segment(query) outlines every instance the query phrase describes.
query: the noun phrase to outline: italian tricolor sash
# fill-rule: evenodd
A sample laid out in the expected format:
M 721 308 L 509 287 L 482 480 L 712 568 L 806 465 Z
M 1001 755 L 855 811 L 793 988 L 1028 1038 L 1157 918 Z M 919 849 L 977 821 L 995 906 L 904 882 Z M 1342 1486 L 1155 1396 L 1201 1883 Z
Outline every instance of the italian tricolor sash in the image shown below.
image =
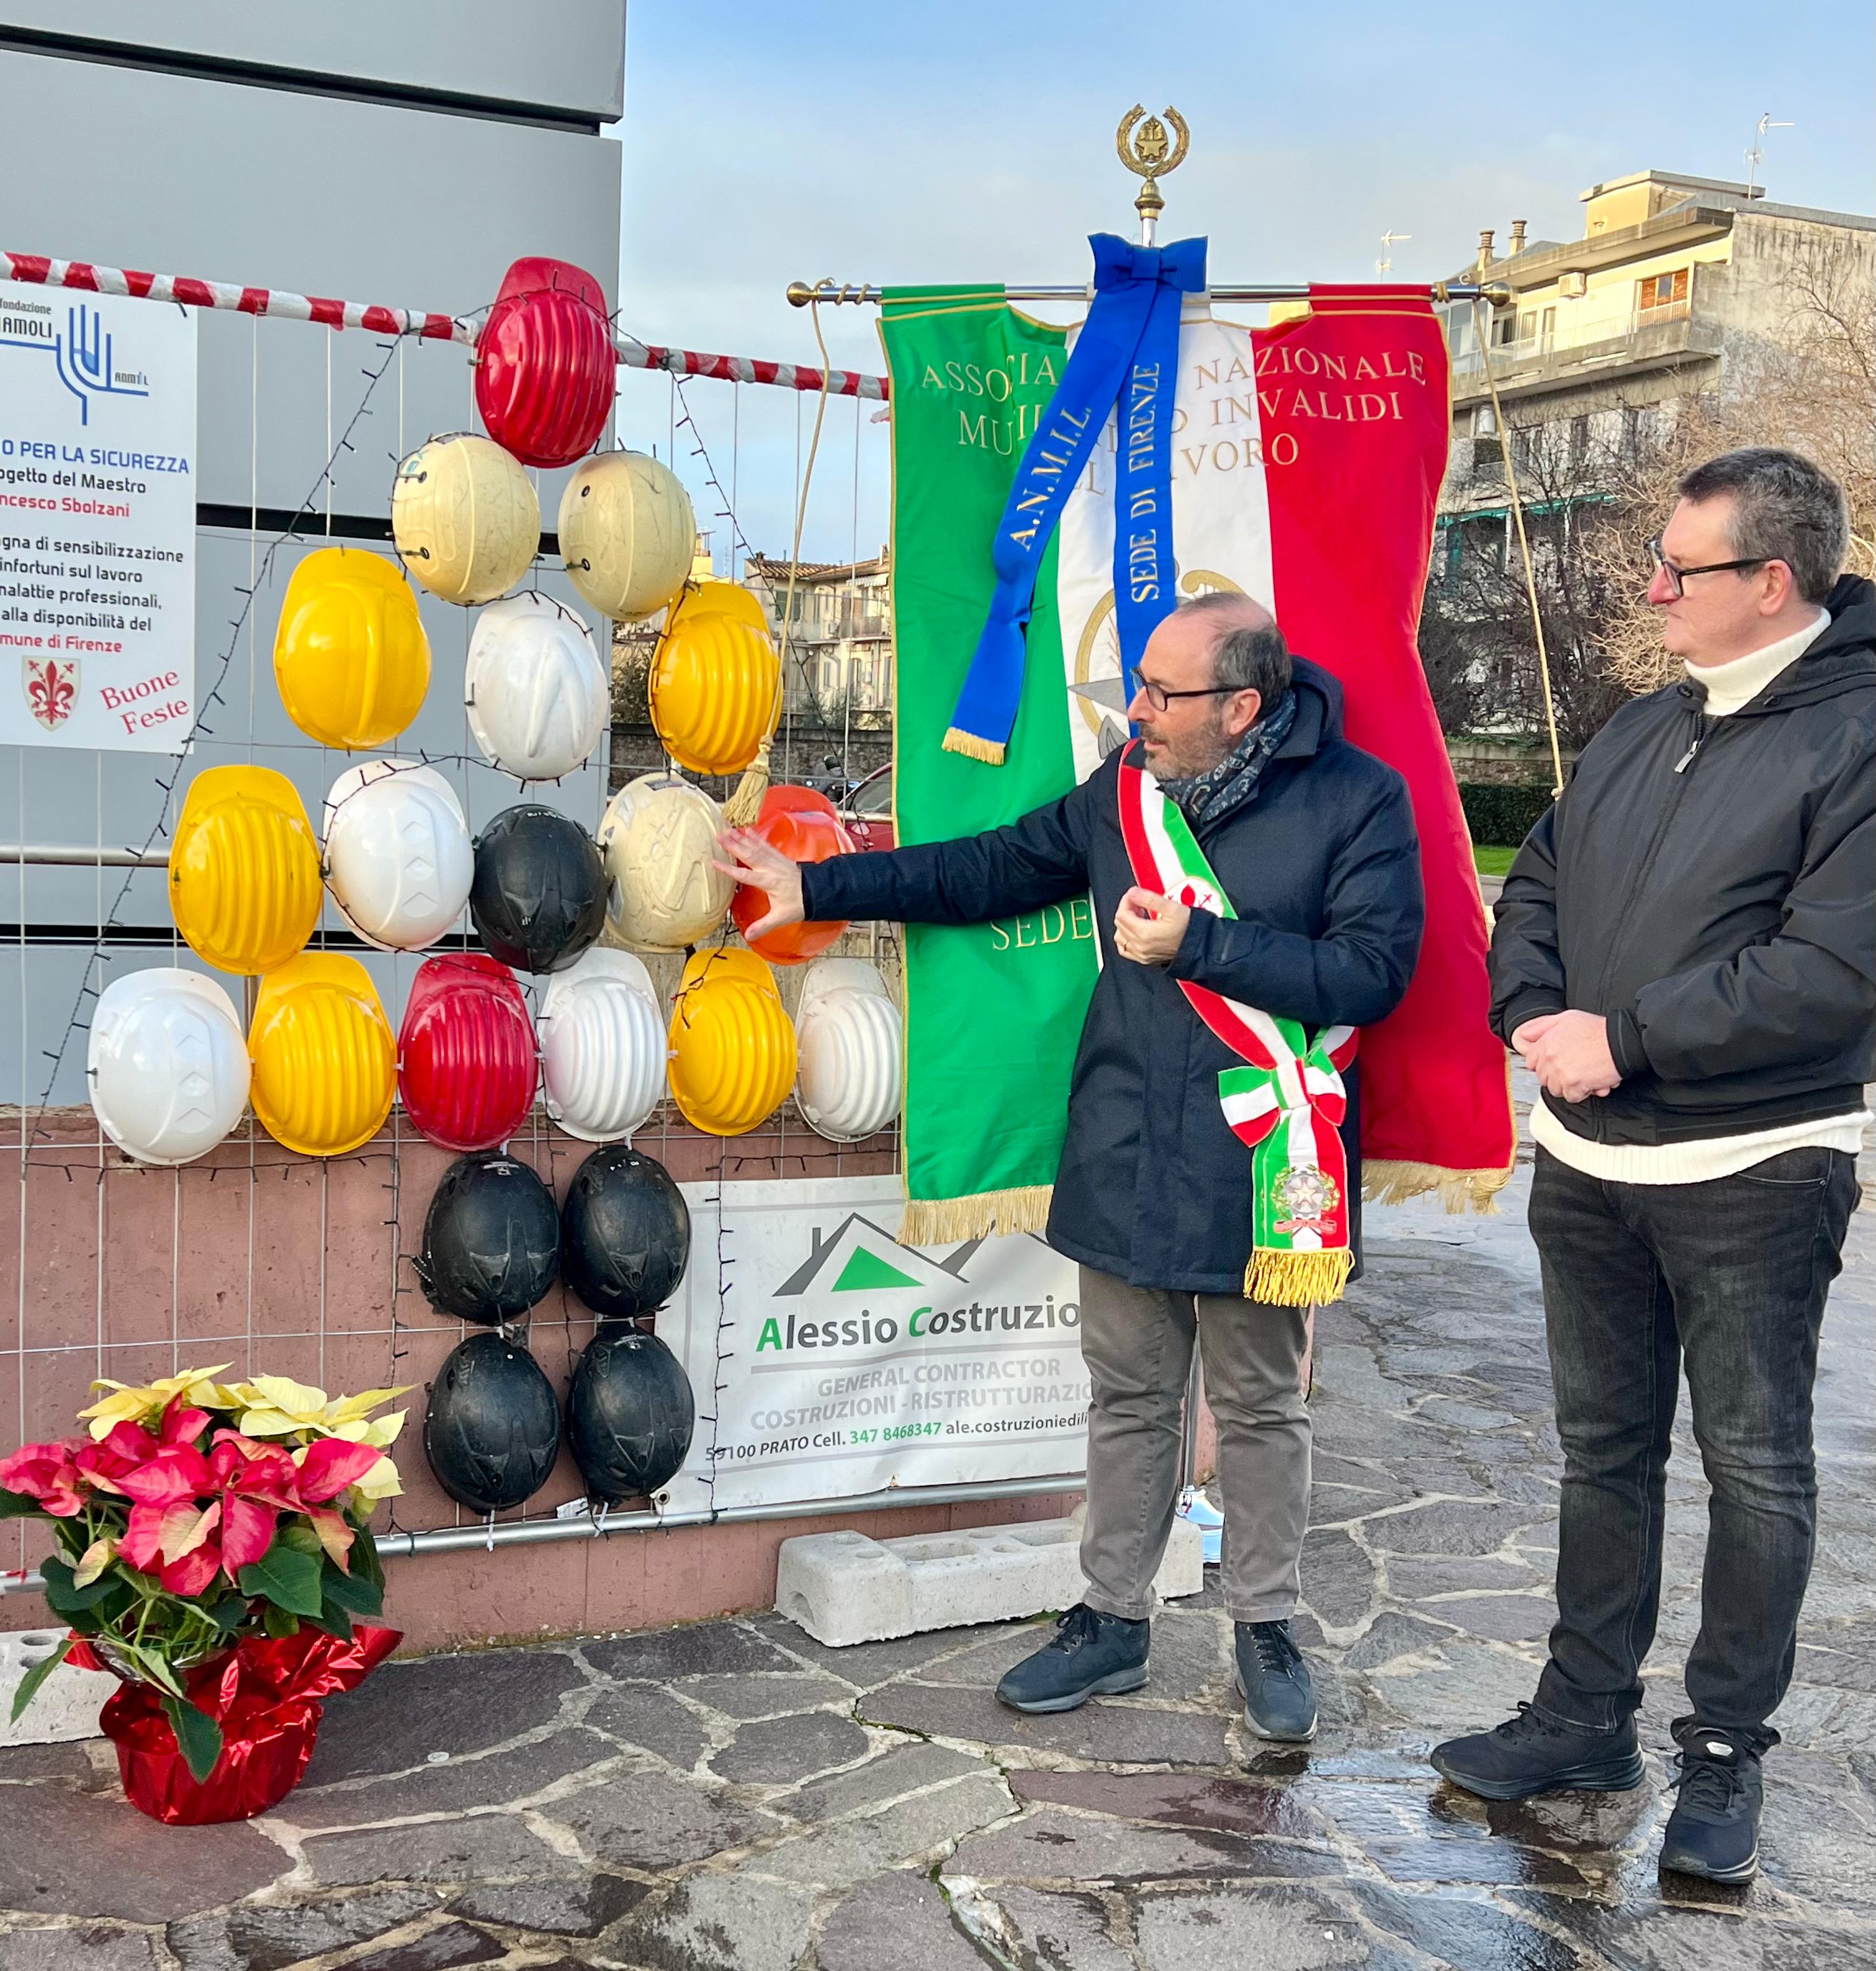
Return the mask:
M 1347 1106 L 1341 1073 L 1357 1054 L 1357 1030 L 1342 1025 L 1309 1036 L 1301 1023 L 1251 1007 L 1184 979 L 1178 986 L 1203 1023 L 1246 1064 L 1220 1073 L 1220 1100 L 1229 1127 L 1252 1152 L 1252 1249 L 1244 1277 L 1246 1297 L 1266 1304 L 1304 1307 L 1340 1298 L 1350 1268 L 1346 1160 L 1339 1132 Z M 1123 836 L 1136 883 L 1155 894 L 1230 920 L 1236 913 L 1212 871 L 1183 814 L 1132 758 L 1131 748 L 1119 771 L 1119 803 Z

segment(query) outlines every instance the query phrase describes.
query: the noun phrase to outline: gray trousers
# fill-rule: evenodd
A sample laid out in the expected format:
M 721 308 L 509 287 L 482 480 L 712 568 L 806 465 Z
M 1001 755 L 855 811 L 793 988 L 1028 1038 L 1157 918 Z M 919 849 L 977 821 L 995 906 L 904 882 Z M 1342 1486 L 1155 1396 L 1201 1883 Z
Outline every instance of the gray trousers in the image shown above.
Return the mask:
M 1309 1511 L 1311 1429 L 1301 1379 L 1308 1331 L 1305 1311 L 1257 1304 L 1240 1298 L 1140 1288 L 1083 1265 L 1080 1269 L 1082 1351 L 1093 1381 L 1087 1448 L 1087 1508 L 1080 1556 L 1089 1607 L 1131 1620 L 1148 1618 L 1154 1610 L 1153 1582 L 1169 1536 L 1181 1484 L 1181 1419 L 1196 1334 L 1207 1394 L 1217 1425 L 1219 1474 L 1224 1518 L 1223 1580 L 1228 1613 L 1236 1622 L 1288 1619 L 1298 1601 L 1300 1556 Z

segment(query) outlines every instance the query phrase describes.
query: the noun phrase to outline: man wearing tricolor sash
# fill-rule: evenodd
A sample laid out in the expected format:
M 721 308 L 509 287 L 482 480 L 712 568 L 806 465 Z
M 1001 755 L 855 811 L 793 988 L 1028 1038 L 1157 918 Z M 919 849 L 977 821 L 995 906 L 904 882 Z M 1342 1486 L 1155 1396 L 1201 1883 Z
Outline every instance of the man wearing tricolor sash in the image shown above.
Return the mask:
M 1418 849 L 1406 786 L 1397 772 L 1342 737 L 1341 689 L 1327 670 L 1288 653 L 1271 614 L 1246 596 L 1220 591 L 1184 604 L 1154 628 L 1137 666 L 1138 689 L 1125 712 L 1138 733 L 1066 797 L 988 833 L 799 867 L 744 831 L 724 836 L 724 871 L 767 893 L 771 909 L 750 935 L 806 918 L 985 924 L 1091 894 L 1102 969 L 1083 1028 L 1047 1223 L 1047 1242 L 1081 1266 L 1082 1345 L 1091 1378 L 1083 1601 L 1063 1617 L 1053 1640 L 1005 1676 L 998 1694 L 1021 1711 L 1055 1712 L 1145 1683 L 1154 1578 L 1170 1532 L 1181 1480 L 1181 1409 L 1195 1344 L 1219 1432 L 1226 1596 L 1250 1728 L 1268 1738 L 1308 1739 L 1316 1728 L 1311 1679 L 1291 1635 L 1310 1487 L 1310 1423 L 1301 1380 L 1309 1305 L 1339 1296 L 1358 1245 L 1357 1032 L 1397 1005 L 1415 969 L 1423 917 Z

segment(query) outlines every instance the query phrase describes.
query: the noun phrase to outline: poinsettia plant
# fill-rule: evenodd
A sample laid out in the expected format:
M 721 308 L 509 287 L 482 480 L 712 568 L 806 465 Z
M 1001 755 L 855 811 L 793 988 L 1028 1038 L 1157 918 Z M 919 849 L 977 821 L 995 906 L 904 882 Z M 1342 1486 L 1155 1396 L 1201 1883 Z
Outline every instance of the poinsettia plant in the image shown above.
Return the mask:
M 40 1564 L 47 1603 L 73 1632 L 23 1679 L 12 1709 L 16 1719 L 54 1666 L 67 1659 L 158 1689 L 192 1774 L 205 1780 L 221 1752 L 220 1725 L 187 1699 L 185 1673 L 250 1636 L 291 1637 L 304 1624 L 349 1639 L 353 1620 L 382 1614 L 383 1575 L 367 1521 L 376 1503 L 402 1490 L 396 1466 L 388 1454 L 405 1414 L 371 1415 L 405 1390 L 385 1388 L 330 1401 L 323 1391 L 276 1376 L 222 1384 L 225 1365 L 186 1371 L 141 1388 L 105 1380 L 93 1385 L 99 1399 L 79 1414 L 87 1435 L 23 1448 L 0 1463 L 0 1518 L 43 1518 L 54 1529 L 57 1550 Z

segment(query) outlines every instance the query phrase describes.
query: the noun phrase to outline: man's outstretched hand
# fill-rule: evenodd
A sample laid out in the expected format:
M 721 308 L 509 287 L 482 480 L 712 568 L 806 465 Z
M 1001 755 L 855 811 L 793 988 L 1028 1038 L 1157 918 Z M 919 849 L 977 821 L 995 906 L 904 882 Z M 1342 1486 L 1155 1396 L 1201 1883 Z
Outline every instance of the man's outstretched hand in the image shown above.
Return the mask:
M 748 927 L 744 937 L 751 941 L 768 933 L 802 921 L 804 911 L 800 866 L 748 829 L 728 829 L 717 837 L 722 859 L 713 858 L 713 867 L 738 883 L 764 892 L 770 906 L 766 915 Z

